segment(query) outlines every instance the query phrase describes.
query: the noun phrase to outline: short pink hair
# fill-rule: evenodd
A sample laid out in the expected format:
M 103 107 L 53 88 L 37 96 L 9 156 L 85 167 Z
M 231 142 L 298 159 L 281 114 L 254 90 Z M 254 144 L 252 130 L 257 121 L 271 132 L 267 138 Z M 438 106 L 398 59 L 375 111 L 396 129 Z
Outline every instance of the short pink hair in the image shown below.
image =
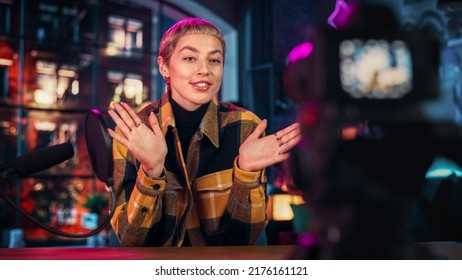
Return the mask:
M 219 29 L 209 22 L 199 18 L 187 18 L 177 22 L 165 32 L 160 42 L 159 52 L 159 56 L 163 58 L 166 64 L 169 65 L 170 58 L 175 48 L 178 41 L 182 36 L 190 34 L 197 34 L 210 35 L 215 37 L 220 40 L 223 50 L 223 57 L 225 56 L 226 48 L 225 41 L 221 32 Z

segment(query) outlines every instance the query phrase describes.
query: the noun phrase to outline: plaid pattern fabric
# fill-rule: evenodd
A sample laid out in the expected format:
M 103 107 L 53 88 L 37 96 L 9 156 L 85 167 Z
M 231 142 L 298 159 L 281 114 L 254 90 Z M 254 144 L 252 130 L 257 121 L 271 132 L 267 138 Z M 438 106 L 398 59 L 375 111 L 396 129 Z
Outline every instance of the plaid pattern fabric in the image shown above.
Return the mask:
M 265 171 L 246 172 L 237 168 L 237 158 L 240 145 L 254 130 L 260 119 L 251 112 L 228 103 L 219 101 L 215 98 L 211 101 L 197 131 L 191 140 L 187 155 L 183 155 L 169 99 L 169 93 L 165 93 L 160 100 L 149 105 L 139 112 L 139 116 L 145 124 L 149 125 L 148 116 L 153 111 L 158 119 L 167 141 L 168 150 L 163 177 L 153 179 L 146 176 L 126 147 L 115 141 L 113 145 L 115 190 L 118 196 L 117 207 L 111 222 L 113 228 L 123 246 L 181 246 L 186 232 L 192 246 L 223 245 L 249 245 L 254 244 L 267 223 L 266 206 L 267 200 Z

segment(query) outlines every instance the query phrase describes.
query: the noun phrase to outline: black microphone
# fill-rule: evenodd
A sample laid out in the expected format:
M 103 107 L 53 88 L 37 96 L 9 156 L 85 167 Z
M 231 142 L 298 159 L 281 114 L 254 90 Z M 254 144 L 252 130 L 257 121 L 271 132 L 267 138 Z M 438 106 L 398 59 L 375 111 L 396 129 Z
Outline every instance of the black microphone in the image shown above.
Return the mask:
M 26 177 L 32 174 L 49 168 L 53 166 L 63 162 L 73 157 L 74 151 L 72 144 L 68 142 L 44 148 L 29 154 L 24 155 L 19 157 L 14 161 L 12 166 L 5 168 L 0 170 L 0 178 L 5 178 L 17 174 L 20 178 Z

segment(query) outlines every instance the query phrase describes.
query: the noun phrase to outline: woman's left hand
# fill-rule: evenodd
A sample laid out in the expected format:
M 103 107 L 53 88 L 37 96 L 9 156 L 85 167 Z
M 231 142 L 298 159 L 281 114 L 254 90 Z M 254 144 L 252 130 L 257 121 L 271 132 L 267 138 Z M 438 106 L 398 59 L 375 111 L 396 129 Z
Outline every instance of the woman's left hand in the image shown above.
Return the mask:
M 254 131 L 240 146 L 239 153 L 238 165 L 241 170 L 248 171 L 258 171 L 277 163 L 281 162 L 289 158 L 289 151 L 300 141 L 302 137 L 299 123 L 295 123 L 273 134 L 260 138 L 258 137 L 263 133 L 267 126 L 267 120 L 262 120 L 258 125 Z

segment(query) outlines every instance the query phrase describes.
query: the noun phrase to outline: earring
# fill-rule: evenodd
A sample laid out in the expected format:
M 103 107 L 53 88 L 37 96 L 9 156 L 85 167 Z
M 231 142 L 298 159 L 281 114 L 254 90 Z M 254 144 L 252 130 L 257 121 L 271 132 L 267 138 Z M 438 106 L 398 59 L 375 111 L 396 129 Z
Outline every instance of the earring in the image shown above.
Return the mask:
M 163 76 L 164 82 L 167 84 L 169 84 L 169 77 L 167 77 Z

